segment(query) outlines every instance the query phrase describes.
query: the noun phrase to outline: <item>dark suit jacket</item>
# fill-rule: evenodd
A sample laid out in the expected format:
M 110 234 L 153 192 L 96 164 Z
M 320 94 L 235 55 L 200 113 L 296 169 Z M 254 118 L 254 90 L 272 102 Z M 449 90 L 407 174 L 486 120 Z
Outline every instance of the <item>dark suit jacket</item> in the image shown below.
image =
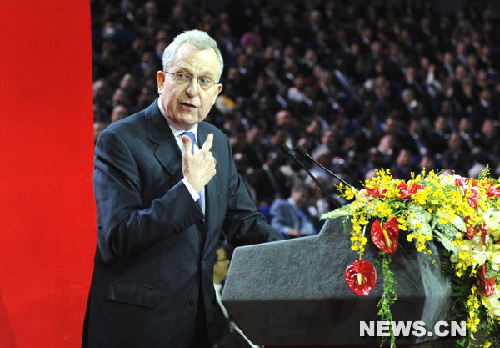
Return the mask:
M 203 292 L 206 315 L 210 324 L 213 299 L 213 268 L 216 257 L 217 244 L 222 231 L 231 245 L 251 244 L 282 239 L 281 235 L 267 224 L 252 202 L 233 162 L 230 142 L 226 136 L 214 126 L 204 122 L 198 124 L 198 143 L 203 144 L 209 132 L 214 134 L 212 152 L 217 161 L 217 173 L 205 188 L 206 215 L 204 215 L 181 180 L 181 153 L 166 120 L 161 114 L 155 102 L 146 109 L 110 126 L 100 135 L 95 148 L 94 169 L 94 192 L 97 209 L 97 246 L 83 334 L 83 347 L 183 347 L 190 343 L 194 327 L 199 290 Z

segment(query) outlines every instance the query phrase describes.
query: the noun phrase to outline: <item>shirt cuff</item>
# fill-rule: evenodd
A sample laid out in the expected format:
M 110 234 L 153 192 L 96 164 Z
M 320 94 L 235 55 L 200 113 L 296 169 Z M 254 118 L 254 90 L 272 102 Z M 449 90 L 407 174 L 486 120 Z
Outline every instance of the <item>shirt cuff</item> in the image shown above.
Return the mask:
M 200 197 L 200 196 L 192 186 L 187 180 L 186 178 L 183 178 L 182 181 L 188 190 L 192 197 L 194 201 L 197 201 Z

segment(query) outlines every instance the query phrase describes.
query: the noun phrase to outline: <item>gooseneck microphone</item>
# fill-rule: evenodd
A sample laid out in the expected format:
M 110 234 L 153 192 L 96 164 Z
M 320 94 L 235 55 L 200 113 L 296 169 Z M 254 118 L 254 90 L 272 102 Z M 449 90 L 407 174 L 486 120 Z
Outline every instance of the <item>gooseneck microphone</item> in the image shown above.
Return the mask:
M 312 179 L 316 184 L 323 192 L 332 202 L 337 208 L 341 208 L 341 204 L 326 191 L 326 190 L 319 182 L 309 170 L 305 164 L 296 157 L 291 149 L 284 143 L 280 145 L 280 150 L 287 156 L 292 158 L 302 166 L 307 173 Z
M 341 182 L 345 185 L 350 187 L 353 188 L 353 186 L 348 183 L 336 174 L 327 168 L 322 165 L 322 164 L 318 162 L 310 155 L 309 154 L 305 148 L 299 145 L 295 146 L 295 151 L 300 155 L 305 158 L 307 158 L 312 161 L 316 164 L 322 169 L 329 173 L 332 176 Z

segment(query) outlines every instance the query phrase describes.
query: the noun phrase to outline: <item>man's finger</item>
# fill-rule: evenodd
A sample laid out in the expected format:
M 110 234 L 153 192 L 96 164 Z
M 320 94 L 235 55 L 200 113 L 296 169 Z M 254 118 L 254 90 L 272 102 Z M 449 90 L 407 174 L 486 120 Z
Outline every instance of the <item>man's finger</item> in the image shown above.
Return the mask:
M 208 151 L 212 148 L 213 140 L 213 133 L 212 135 L 211 133 L 207 135 L 207 138 L 202 147 L 202 150 Z
M 187 156 L 191 156 L 192 154 L 192 142 L 189 136 L 188 136 L 184 134 L 181 138 L 182 139 L 183 149 L 183 155 Z

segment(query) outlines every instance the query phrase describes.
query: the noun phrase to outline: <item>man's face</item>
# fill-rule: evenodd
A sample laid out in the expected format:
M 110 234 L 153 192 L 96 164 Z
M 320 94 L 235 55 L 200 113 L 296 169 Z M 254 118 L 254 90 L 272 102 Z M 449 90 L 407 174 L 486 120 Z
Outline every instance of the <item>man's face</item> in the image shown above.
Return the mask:
M 304 209 L 307 205 L 309 201 L 309 195 L 307 190 L 306 189 L 302 189 L 300 190 L 292 190 L 292 199 L 295 203 L 298 209 Z
M 187 43 L 181 46 L 173 60 L 169 73 L 183 73 L 191 75 L 193 78 L 191 82 L 184 84 L 177 84 L 171 74 L 162 72 L 157 72 L 157 84 L 162 106 L 167 115 L 169 123 L 176 129 L 191 129 L 193 125 L 201 122 L 206 118 L 218 95 L 222 89 L 222 84 L 214 84 L 206 89 L 202 89 L 195 78 L 202 77 L 207 77 L 215 81 L 217 80 L 217 70 L 218 66 L 216 53 L 212 49 L 200 50 Z

